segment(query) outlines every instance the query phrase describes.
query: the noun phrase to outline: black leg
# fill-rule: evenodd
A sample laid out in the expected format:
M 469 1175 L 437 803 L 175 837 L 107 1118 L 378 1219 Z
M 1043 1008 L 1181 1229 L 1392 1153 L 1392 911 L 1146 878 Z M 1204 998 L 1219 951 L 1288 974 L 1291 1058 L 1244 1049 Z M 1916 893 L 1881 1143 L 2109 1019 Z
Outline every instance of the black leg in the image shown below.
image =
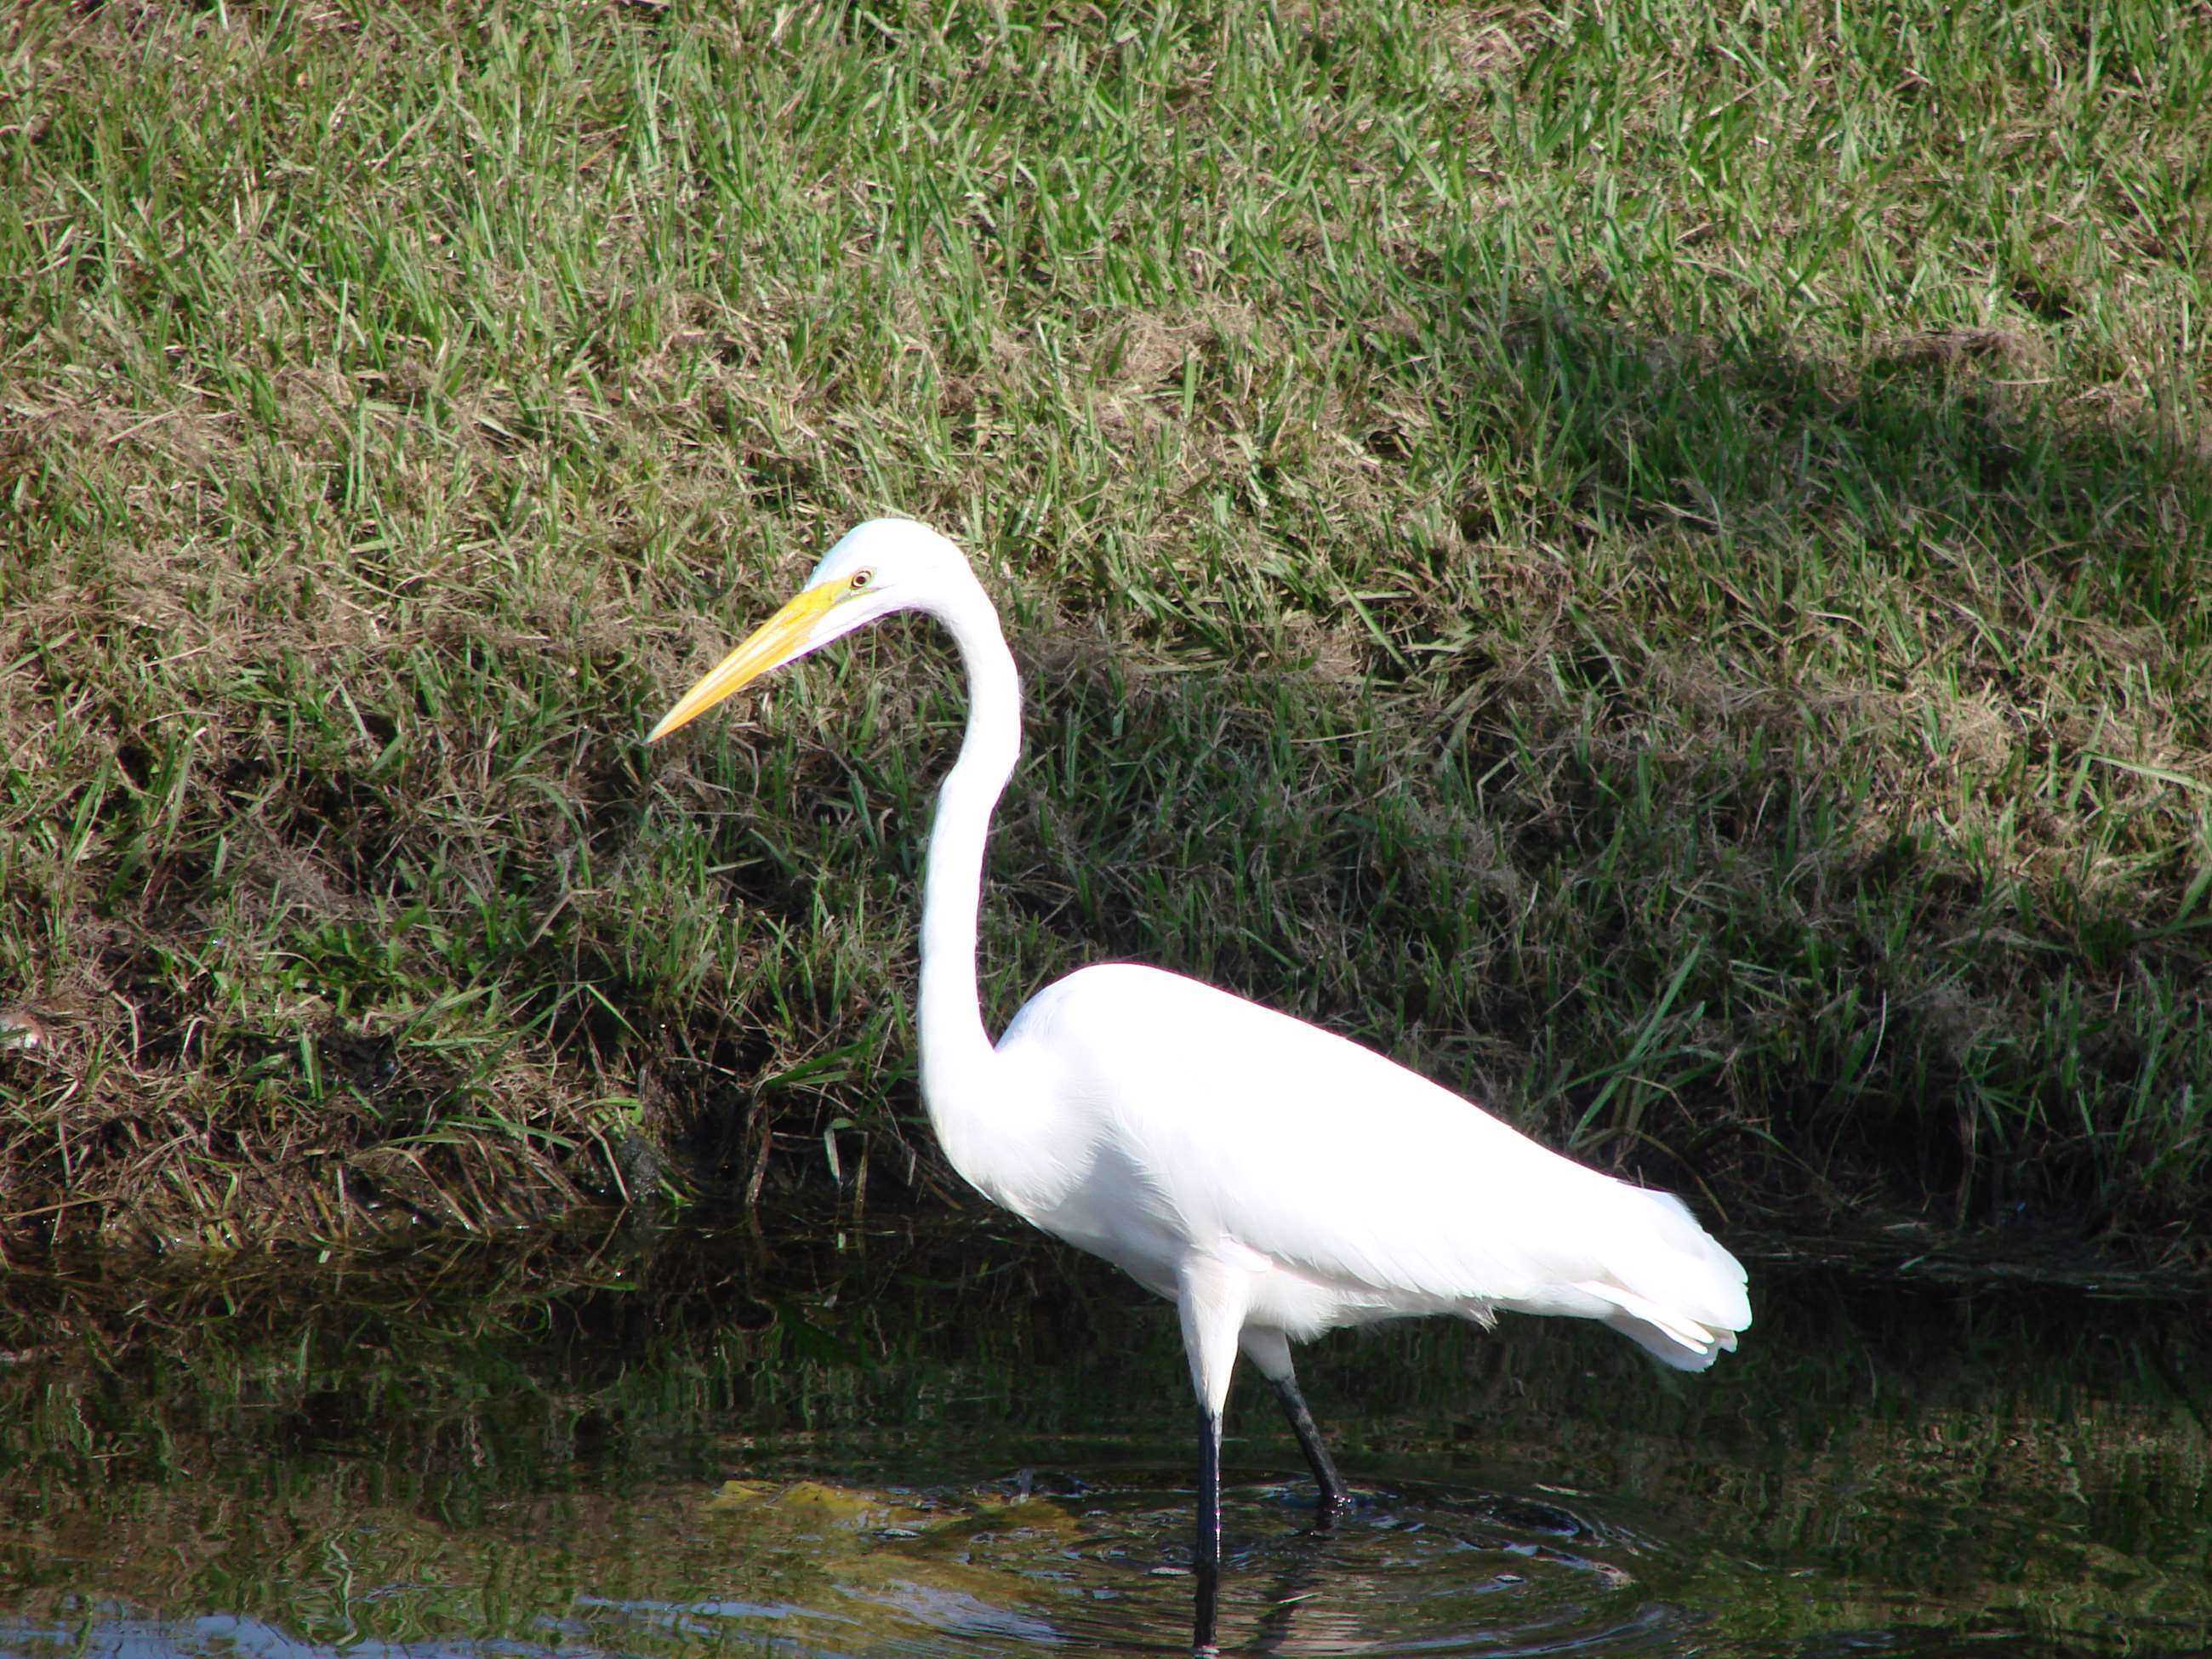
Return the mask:
M 1196 1578 L 1194 1646 L 1195 1651 L 1214 1653 L 1222 1540 L 1220 1496 L 1220 1420 L 1201 1405 L 1200 1432 L 1200 1473 L 1194 1566 Z
M 1292 1375 L 1270 1381 L 1306 1457 L 1319 1487 L 1321 1515 L 1325 1521 L 1349 1504 L 1350 1495 L 1336 1468 Z

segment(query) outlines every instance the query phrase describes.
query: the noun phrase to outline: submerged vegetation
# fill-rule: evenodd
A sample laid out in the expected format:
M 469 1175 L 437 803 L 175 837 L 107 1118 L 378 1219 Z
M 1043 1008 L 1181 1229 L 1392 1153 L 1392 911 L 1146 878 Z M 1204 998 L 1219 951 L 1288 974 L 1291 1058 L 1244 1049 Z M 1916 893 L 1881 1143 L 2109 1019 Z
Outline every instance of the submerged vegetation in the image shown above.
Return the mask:
M 851 520 L 902 510 L 961 537 L 1000 595 L 1036 707 L 995 845 L 983 962 L 993 1016 L 1079 962 L 1130 955 L 1207 977 L 1384 1048 L 1558 1143 L 1688 1190 L 1708 1212 L 1814 1220 L 1866 1202 L 2088 1231 L 2177 1253 L 2212 1192 L 2212 460 L 2206 439 L 2212 35 L 2193 4 L 1711 8 L 1640 0 L 1603 7 L 1127 5 L 1018 16 L 980 8 L 21 8 L 0 32 L 0 1229 L 205 1240 L 345 1233 L 374 1209 L 476 1224 L 641 1184 L 934 1179 L 934 1152 L 912 1123 L 911 918 L 930 786 L 957 738 L 958 697 L 920 629 L 853 643 L 661 752 L 640 739 L 667 700 Z

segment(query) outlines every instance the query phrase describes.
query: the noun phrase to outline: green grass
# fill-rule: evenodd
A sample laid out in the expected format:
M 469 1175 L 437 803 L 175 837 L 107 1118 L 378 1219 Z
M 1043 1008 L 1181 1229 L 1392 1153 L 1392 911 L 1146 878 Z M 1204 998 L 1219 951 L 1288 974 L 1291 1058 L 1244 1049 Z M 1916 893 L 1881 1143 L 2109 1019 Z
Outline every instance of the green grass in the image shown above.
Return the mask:
M 929 789 L 957 738 L 958 688 L 919 628 L 855 642 L 665 751 L 641 748 L 650 720 L 851 520 L 896 509 L 958 534 L 991 574 L 1032 690 L 1031 754 L 1002 809 L 984 954 L 994 1018 L 1069 965 L 1125 954 L 1200 974 L 1372 1042 L 1554 1139 L 1686 1188 L 1735 1219 L 1923 1203 L 1962 1221 L 2020 1214 L 2179 1250 L 2212 1189 L 2212 636 L 2207 252 L 2212 233 L 2212 33 L 2182 4 L 1705 8 L 1655 0 L 1596 9 L 1130 8 L 999 19 L 975 9 L 24 9 L 0 46 L 0 991 L 44 1021 L 51 1045 L 0 1054 L 0 1205 L 11 1224 L 210 1240 L 346 1231 L 371 1204 L 477 1224 L 653 1177 L 654 1142 L 737 1187 L 808 1170 L 931 1167 L 912 1101 L 912 918 Z

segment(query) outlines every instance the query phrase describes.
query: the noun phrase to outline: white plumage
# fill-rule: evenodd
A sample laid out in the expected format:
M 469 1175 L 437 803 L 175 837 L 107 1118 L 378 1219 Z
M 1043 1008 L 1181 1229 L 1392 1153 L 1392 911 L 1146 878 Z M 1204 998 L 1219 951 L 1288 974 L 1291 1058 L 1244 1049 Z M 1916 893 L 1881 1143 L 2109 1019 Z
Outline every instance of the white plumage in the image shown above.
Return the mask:
M 1629 1186 L 1556 1154 L 1447 1091 L 1343 1037 L 1187 978 L 1132 963 L 1079 971 L 1042 991 L 1018 1013 L 996 1049 L 1022 1097 L 1056 1104 L 975 1150 L 973 1180 L 994 1201 L 1121 1267 L 1149 1288 L 1171 1297 L 1180 1262 L 1208 1240 L 1233 1253 L 1249 1280 L 1245 1322 L 1303 1340 L 1335 1328 L 1398 1315 L 1457 1312 L 1488 1324 L 1497 1310 L 1601 1318 L 1681 1370 L 1705 1369 L 1749 1322 L 1742 1271 L 1672 1196 Z
M 957 548 L 920 524 L 882 519 L 856 527 L 823 559 L 802 592 L 704 678 L 653 731 L 658 740 L 762 674 L 895 610 L 920 609 L 943 623 L 961 649 L 972 698 L 965 740 L 940 793 L 925 879 L 919 1024 L 924 1103 L 952 1167 L 996 1204 L 1115 1265 L 1177 1305 L 1201 1413 L 1199 1643 L 1211 1644 L 1218 1556 L 1218 1430 L 1237 1353 L 1249 1357 L 1276 1389 L 1320 1482 L 1325 1514 L 1346 1496 L 1296 1387 L 1288 1344 L 1332 1328 L 1406 1315 L 1452 1313 L 1489 1324 L 1499 1310 L 1599 1319 L 1677 1369 L 1703 1370 L 1752 1322 L 1743 1269 L 1672 1195 L 1636 1188 L 1563 1158 L 1444 1089 L 1342 1037 L 1185 977 L 1133 963 L 1090 967 L 1048 987 L 1024 1006 L 994 1048 L 982 1027 L 975 981 L 976 927 L 988 821 L 1019 753 L 1019 684 L 993 606 Z

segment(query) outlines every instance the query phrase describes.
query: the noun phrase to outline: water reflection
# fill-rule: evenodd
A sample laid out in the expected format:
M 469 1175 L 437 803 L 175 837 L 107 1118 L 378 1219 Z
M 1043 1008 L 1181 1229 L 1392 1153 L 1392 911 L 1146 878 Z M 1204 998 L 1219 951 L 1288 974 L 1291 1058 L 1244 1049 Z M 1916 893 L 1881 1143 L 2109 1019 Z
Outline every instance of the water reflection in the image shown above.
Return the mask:
M 1033 1649 L 1179 1652 L 1188 1626 L 1189 1415 L 1172 1318 L 1109 1271 L 999 1222 L 825 1226 L 785 1216 L 758 1230 L 574 1232 L 494 1244 L 448 1241 L 330 1261 L 258 1261 L 210 1279 L 109 1259 L 20 1267 L 0 1287 L 0 1646 L 28 1655 L 983 1654 Z M 1756 1340 L 1707 1377 L 1680 1378 L 1568 1322 L 1519 1322 L 1491 1336 L 1438 1322 L 1333 1338 L 1301 1366 L 1362 1502 L 1332 1528 L 1318 1527 L 1302 1459 L 1260 1389 L 1231 1403 L 1224 1647 L 1280 1654 L 1718 1653 L 2176 1652 L 2212 1642 L 2203 1309 L 2181 1300 L 1906 1284 L 1765 1261 Z

